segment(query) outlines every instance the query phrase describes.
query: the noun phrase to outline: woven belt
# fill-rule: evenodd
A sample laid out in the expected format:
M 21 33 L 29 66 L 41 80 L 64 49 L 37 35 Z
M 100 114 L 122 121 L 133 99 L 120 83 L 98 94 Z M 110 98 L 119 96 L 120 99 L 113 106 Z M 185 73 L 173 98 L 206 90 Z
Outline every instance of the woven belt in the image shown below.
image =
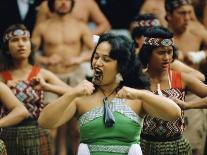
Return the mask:
M 88 145 L 90 152 L 105 152 L 120 153 L 128 153 L 130 146 L 116 145 Z
M 182 135 L 181 134 L 175 135 L 171 137 L 157 137 L 149 135 L 141 134 L 141 138 L 142 138 L 149 141 L 160 142 L 173 141 L 178 140 L 182 138 Z

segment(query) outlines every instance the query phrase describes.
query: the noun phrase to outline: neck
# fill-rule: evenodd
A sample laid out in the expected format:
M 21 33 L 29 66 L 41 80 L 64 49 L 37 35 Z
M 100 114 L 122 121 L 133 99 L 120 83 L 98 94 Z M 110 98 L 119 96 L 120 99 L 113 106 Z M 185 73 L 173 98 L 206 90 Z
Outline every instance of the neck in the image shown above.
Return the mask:
M 177 36 L 181 35 L 186 31 L 184 30 L 183 30 L 176 28 L 169 24 L 169 27 L 168 27 L 171 32 L 173 32 L 173 34 Z
M 116 90 L 118 86 L 118 84 L 111 84 L 109 85 L 103 85 L 99 87 L 99 88 L 104 95 L 105 97 L 109 97 L 110 96 L 115 92 L 116 92 Z
M 14 59 L 14 63 L 15 67 L 13 68 L 19 69 L 23 69 L 28 67 L 31 66 L 28 62 L 28 60 L 19 61 L 15 60 Z
M 56 13 L 54 16 L 56 19 L 61 20 L 65 20 L 71 15 L 69 13 L 60 15 L 61 14 Z
M 149 75 L 151 79 L 156 79 L 161 81 L 165 76 L 167 73 L 168 75 L 168 71 L 167 70 L 157 71 L 158 70 L 148 68 L 147 72 Z

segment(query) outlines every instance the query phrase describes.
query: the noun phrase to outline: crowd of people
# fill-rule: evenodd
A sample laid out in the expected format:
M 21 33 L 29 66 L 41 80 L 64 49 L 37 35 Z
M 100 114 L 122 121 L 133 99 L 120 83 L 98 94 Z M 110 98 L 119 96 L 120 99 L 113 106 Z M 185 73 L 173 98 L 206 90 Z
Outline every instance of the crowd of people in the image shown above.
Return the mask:
M 206 14 L 207 2 L 197 0 L 156 0 L 129 0 L 126 4 L 125 0 L 116 0 L 112 1 L 102 0 L 9 0 L 0 2 L 0 16 L 2 20 L 0 27 L 0 117 L 0 155 L 113 155 L 207 155 L 207 87 L 206 83 L 207 73 L 207 45 Z M 9 16 L 5 16 L 6 10 L 11 10 Z M 130 11 L 126 13 L 126 6 Z

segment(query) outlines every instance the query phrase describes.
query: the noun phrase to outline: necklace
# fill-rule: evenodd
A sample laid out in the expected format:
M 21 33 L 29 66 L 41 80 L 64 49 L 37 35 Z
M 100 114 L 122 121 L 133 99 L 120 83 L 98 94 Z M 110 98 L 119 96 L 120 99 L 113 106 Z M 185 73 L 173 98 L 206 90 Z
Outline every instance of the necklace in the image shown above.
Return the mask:
M 170 89 L 172 88 L 171 83 L 172 79 L 172 75 L 170 74 L 172 74 L 169 70 L 168 72 L 168 82 Z M 163 96 L 163 94 L 160 87 L 160 83 L 157 84 L 157 89 L 158 95 L 159 95 Z
M 104 113 L 103 117 L 104 125 L 107 127 L 113 127 L 115 123 L 115 118 L 109 107 L 110 101 L 108 100 L 108 96 L 109 98 L 116 90 L 117 92 L 117 87 L 110 93 L 108 94 L 110 95 L 106 95 L 102 89 L 100 87 L 100 89 L 104 96 L 103 100 L 104 108 Z

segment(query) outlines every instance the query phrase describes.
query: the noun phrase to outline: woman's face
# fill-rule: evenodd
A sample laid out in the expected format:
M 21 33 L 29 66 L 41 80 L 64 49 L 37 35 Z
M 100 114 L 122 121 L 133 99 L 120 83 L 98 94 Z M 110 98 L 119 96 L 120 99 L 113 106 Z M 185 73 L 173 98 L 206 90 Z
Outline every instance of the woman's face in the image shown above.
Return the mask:
M 110 58 L 111 45 L 107 42 L 106 41 L 99 44 L 94 55 L 94 57 L 92 61 L 92 66 L 94 71 L 93 82 L 94 83 L 97 85 L 106 85 L 111 84 L 115 82 L 115 78 L 117 73 L 117 60 Z
M 10 39 L 8 43 L 9 50 L 10 54 L 12 57 L 13 58 L 17 60 L 27 59 L 29 56 L 31 52 L 31 45 L 30 38 L 27 36 L 23 36 L 24 35 L 20 36 L 17 36 Z
M 148 64 L 148 67 L 153 68 L 155 70 L 161 71 L 168 70 L 169 68 L 169 66 L 173 59 L 173 47 L 171 46 L 167 46 L 169 47 L 159 47 L 154 49 L 152 53 L 151 57 Z

